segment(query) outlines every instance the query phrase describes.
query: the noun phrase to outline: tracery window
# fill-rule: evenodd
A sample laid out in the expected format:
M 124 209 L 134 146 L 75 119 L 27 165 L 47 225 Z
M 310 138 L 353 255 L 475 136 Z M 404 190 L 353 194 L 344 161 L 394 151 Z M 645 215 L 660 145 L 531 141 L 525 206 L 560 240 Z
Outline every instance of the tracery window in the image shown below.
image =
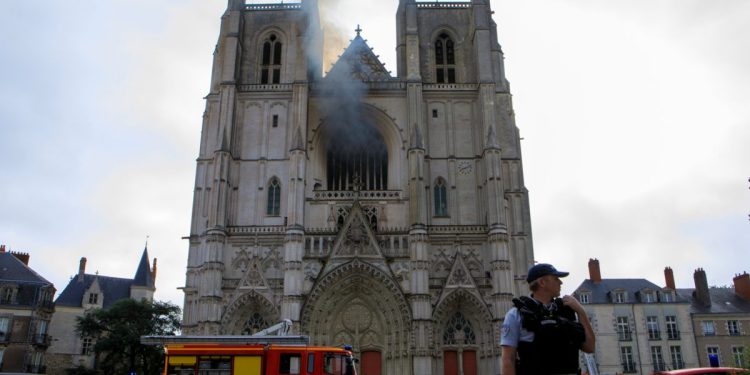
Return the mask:
M 260 331 L 269 327 L 268 323 L 259 313 L 255 312 L 250 317 L 246 322 L 243 328 L 242 333 L 244 335 L 252 335 Z
M 378 130 L 367 124 L 352 124 L 340 123 L 332 126 L 335 130 L 327 142 L 327 182 L 328 190 L 350 191 L 355 190 L 387 190 L 388 182 L 388 155 L 386 145 Z M 341 118 L 332 121 L 350 122 L 350 119 Z
M 456 83 L 455 72 L 455 54 L 454 43 L 450 37 L 450 36 L 445 33 L 441 33 L 438 37 L 434 44 L 435 56 L 436 82 L 439 83 Z
M 434 216 L 443 217 L 448 216 L 447 201 L 447 192 L 445 180 L 438 178 L 433 189 L 434 201 Z
M 280 83 L 282 48 L 282 43 L 275 34 L 272 34 L 263 42 L 261 66 L 261 84 L 270 84 L 268 83 L 276 84 Z
M 463 337 L 463 344 L 476 344 L 476 337 L 471 324 L 464 316 L 461 312 L 456 312 L 451 318 L 446 325 L 443 332 L 443 343 L 446 345 L 457 345 L 457 333 L 461 333 Z
M 279 181 L 277 178 L 273 178 L 269 184 L 268 188 L 267 207 L 267 216 L 280 216 L 281 186 Z

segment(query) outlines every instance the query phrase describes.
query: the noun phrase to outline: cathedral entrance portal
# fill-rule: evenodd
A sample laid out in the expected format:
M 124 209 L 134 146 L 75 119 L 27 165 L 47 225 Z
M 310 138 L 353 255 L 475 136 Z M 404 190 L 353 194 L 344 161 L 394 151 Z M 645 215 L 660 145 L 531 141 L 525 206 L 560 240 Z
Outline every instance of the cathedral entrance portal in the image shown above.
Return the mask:
M 303 308 L 301 322 L 303 334 L 309 335 L 313 344 L 324 345 L 352 345 L 356 356 L 361 359 L 359 373 L 368 375 L 407 374 L 411 373 L 410 348 L 410 313 L 408 305 L 396 282 L 385 272 L 374 265 L 355 259 L 329 272 L 313 289 L 306 304 Z

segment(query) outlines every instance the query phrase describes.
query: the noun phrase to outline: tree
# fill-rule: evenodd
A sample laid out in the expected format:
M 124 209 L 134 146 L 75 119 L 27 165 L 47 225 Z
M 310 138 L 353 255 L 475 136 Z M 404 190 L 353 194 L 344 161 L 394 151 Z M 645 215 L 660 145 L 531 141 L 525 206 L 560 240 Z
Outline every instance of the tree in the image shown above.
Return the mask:
M 159 374 L 163 368 L 164 354 L 162 347 L 148 346 L 140 344 L 140 337 L 144 335 L 174 335 L 178 332 L 180 325 L 180 307 L 166 302 L 151 301 L 145 300 L 137 301 L 130 299 L 122 299 L 106 309 L 95 309 L 87 312 L 84 317 L 77 318 L 77 331 L 84 337 L 90 337 L 95 340 L 94 351 L 97 358 L 97 369 L 103 373 L 114 374 L 142 374 L 146 375 Z

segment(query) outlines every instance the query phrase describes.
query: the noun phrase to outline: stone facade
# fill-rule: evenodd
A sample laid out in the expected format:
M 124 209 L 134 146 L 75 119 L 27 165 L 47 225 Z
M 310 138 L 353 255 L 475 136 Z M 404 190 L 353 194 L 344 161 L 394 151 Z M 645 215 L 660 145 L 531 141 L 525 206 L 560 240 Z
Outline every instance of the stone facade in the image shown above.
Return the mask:
M 750 359 L 748 355 L 750 347 L 750 276 L 746 272 L 734 277 L 734 288 L 728 287 L 708 287 L 706 276 L 704 269 L 699 269 L 694 272 L 695 289 L 680 289 L 679 292 L 691 302 L 690 306 L 699 361 L 701 366 L 707 367 L 711 365 L 709 358 L 714 355 L 719 365 L 729 367 L 750 367 Z
M 426 3 L 402 0 L 397 10 L 398 77 L 391 77 L 359 33 L 327 75 L 321 76 L 322 42 L 316 1 L 288 4 L 245 5 L 242 0 L 230 0 L 222 22 L 204 118 L 197 167 L 185 292 L 183 332 L 187 334 L 249 334 L 283 319 L 292 319 L 296 333 L 310 335 L 313 343 L 330 345 L 353 344 L 364 373 L 401 374 L 499 374 L 499 323 L 511 305 L 512 296 L 526 291 L 525 272 L 533 262 L 528 196 L 523 180 L 520 142 L 489 1 Z
M 33 373 L 44 373 L 47 365 L 46 360 L 47 349 L 50 344 L 50 336 L 47 331 L 54 312 L 52 300 L 55 290 L 54 285 L 28 267 L 30 257 L 28 253 L 6 252 L 4 244 L 0 248 L 0 372 Z
M 665 270 L 666 286 L 662 288 L 645 279 L 602 279 L 598 260 L 592 258 L 589 262 L 590 278 L 586 280 L 575 290 L 574 295 L 583 304 L 592 323 L 596 337 L 595 361 L 600 374 L 650 374 L 657 371 L 697 367 L 698 361 L 690 312 L 690 302 L 676 291 L 671 269 Z

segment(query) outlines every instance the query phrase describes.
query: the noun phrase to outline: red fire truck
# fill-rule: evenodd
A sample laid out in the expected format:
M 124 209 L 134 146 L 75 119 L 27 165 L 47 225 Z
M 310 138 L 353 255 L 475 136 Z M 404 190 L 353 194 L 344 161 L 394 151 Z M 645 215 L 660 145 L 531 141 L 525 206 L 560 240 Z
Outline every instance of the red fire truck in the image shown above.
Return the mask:
M 145 336 L 140 339 L 143 344 L 164 346 L 166 355 L 163 375 L 275 375 L 288 374 L 311 375 L 357 375 L 350 347 L 341 348 L 337 347 L 310 346 L 308 336 L 269 336 L 255 335 L 253 336 Z

